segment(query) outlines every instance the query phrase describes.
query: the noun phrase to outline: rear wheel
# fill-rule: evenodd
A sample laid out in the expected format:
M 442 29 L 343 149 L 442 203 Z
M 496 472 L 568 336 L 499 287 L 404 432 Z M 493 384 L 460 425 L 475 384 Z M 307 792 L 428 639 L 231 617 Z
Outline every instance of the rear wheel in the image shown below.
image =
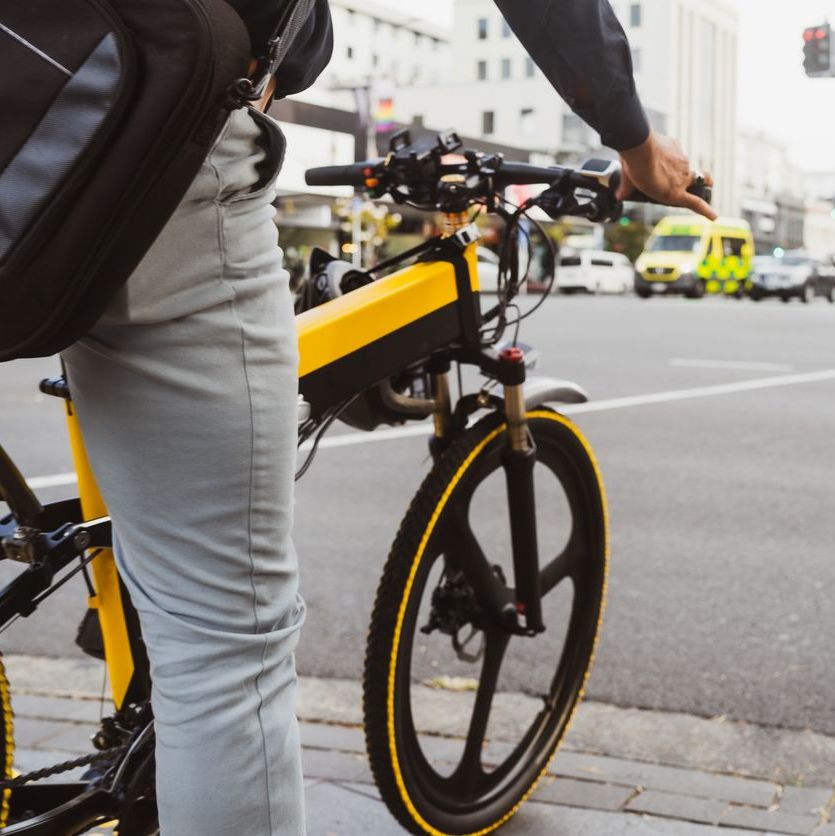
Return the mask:
M 513 575 L 502 452 L 507 448 L 506 427 L 498 415 L 489 416 L 470 429 L 443 454 L 415 496 L 390 553 L 378 591 L 369 633 L 364 678 L 365 733 L 371 766 L 383 799 L 396 819 L 412 833 L 449 834 L 487 833 L 510 819 L 544 773 L 569 724 L 591 664 L 604 601 L 607 552 L 606 510 L 602 484 L 591 450 L 576 428 L 560 415 L 544 409 L 527 415 L 537 452 L 535 482 L 543 614 L 547 630 L 533 638 L 511 634 L 497 616 L 502 604 L 514 604 Z
M 10 689 L 6 673 L 4 661 L 0 652 L 0 725 L 2 729 L 2 741 L 0 741 L 0 763 L 4 780 L 10 779 L 13 775 L 14 741 L 13 715 L 11 706 Z M 2 792 L 2 800 L 0 804 L 0 827 L 4 827 L 8 824 L 11 790 L 5 788 Z

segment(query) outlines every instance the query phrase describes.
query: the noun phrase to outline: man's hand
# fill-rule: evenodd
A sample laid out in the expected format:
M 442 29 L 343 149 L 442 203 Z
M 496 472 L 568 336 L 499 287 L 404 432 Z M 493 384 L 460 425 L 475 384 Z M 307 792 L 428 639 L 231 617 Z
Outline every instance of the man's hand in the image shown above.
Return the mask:
M 621 153 L 622 181 L 617 194 L 618 201 L 628 199 L 635 188 L 665 205 L 687 208 L 712 220 L 718 217 L 710 205 L 698 197 L 687 192 L 687 188 L 692 184 L 694 173 L 688 159 L 678 143 L 671 138 L 652 132 L 642 145 Z M 707 185 L 713 186 L 713 178 L 705 172 L 703 176 Z

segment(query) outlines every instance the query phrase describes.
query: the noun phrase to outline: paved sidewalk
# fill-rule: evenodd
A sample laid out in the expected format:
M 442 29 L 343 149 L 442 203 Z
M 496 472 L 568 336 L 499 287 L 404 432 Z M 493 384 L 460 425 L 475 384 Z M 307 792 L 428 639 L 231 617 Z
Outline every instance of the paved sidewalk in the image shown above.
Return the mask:
M 771 836 L 775 834 L 835 836 L 835 823 L 828 823 L 834 808 L 835 739 L 809 733 L 762 729 L 748 725 L 587 703 L 582 707 L 563 748 L 533 797 L 501 832 L 509 834 L 553 834 L 563 836 Z M 373 784 L 364 751 L 358 682 L 302 679 L 300 710 L 310 836 L 393 836 L 404 833 L 386 811 Z M 93 662 L 12 656 L 6 660 L 12 685 L 18 769 L 27 771 L 90 751 L 89 739 L 100 716 L 101 666 Z M 449 692 L 427 693 L 431 716 L 438 719 L 424 743 L 428 756 L 442 760 L 458 742 L 444 734 L 444 723 L 453 718 L 463 696 Z M 522 708 L 527 698 L 519 695 L 502 695 L 511 708 Z

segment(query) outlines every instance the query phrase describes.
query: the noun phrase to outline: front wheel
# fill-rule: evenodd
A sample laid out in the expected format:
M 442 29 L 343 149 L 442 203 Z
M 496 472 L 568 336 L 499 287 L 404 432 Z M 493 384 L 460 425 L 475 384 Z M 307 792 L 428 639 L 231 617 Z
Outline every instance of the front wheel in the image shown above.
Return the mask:
M 498 415 L 490 415 L 471 428 L 442 455 L 415 496 L 390 553 L 377 593 L 368 639 L 364 680 L 364 705 L 366 740 L 371 766 L 382 797 L 397 820 L 412 833 L 447 834 L 487 833 L 506 822 L 530 793 L 549 763 L 568 727 L 590 669 L 604 602 L 607 558 L 607 516 L 602 482 L 590 447 L 570 421 L 548 409 L 528 413 L 529 428 L 537 449 L 534 479 L 544 632 L 532 637 L 511 634 L 498 613 L 515 603 L 506 482 L 503 470 L 503 453 L 507 447 L 507 427 Z
M 693 299 L 702 299 L 706 294 L 706 282 L 698 278 L 691 289 L 685 292 L 686 298 Z

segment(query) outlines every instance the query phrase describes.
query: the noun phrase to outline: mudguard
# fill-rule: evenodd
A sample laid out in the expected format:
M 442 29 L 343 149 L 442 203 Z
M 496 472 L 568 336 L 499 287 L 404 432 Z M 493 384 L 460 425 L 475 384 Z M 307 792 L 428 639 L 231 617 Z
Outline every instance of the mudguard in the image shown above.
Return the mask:
M 530 377 L 525 381 L 524 388 L 526 410 L 530 411 L 548 403 L 575 404 L 588 402 L 589 394 L 577 384 L 570 381 L 543 377 Z

